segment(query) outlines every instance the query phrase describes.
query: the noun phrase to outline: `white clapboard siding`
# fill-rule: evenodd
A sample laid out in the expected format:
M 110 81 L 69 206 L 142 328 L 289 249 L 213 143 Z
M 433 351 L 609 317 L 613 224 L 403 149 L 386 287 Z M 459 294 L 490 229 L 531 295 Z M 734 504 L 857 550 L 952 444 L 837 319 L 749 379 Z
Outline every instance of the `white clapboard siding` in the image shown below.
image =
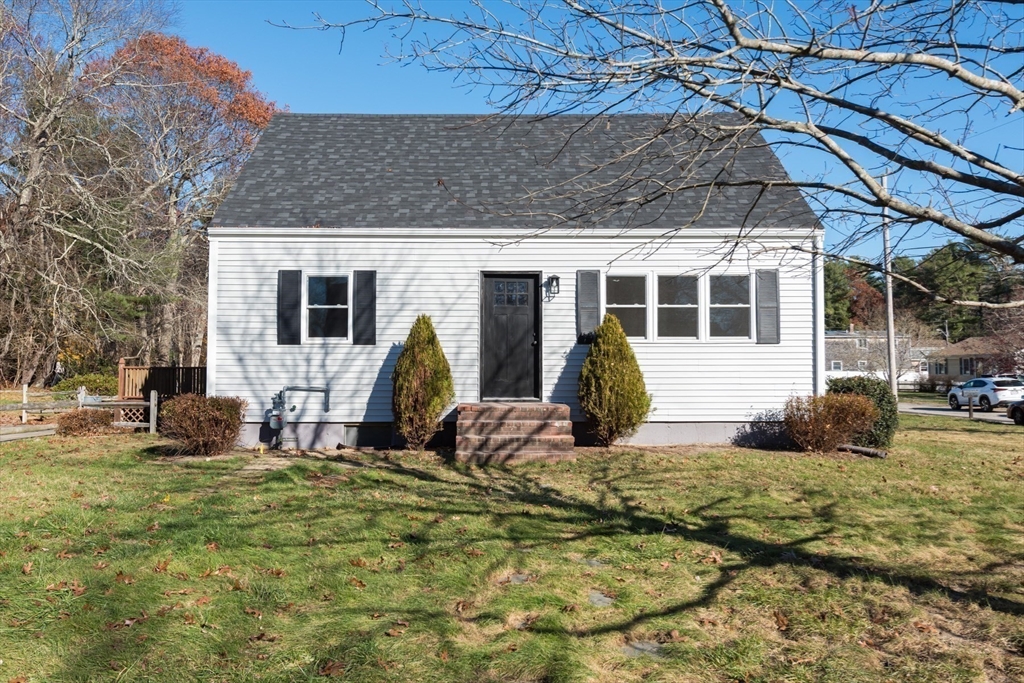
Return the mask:
M 572 405 L 575 420 L 581 418 L 576 401 L 576 380 L 588 347 L 576 344 L 575 271 L 590 268 L 617 274 L 752 274 L 758 268 L 779 268 L 781 344 L 760 346 L 753 341 L 678 341 L 632 340 L 653 400 L 655 422 L 742 422 L 761 410 L 779 408 L 789 395 L 812 393 L 815 381 L 815 298 L 811 256 L 786 248 L 798 241 L 809 247 L 811 237 L 765 236 L 730 253 L 719 236 L 679 237 L 651 248 L 647 236 L 544 235 L 509 244 L 457 231 L 387 232 L 212 229 L 211 234 L 211 324 L 208 385 L 211 394 L 241 396 L 249 402 L 248 421 L 261 422 L 272 395 L 286 385 L 329 385 L 331 412 L 323 413 L 320 395 L 292 394 L 288 402 L 297 406 L 289 421 L 350 423 L 390 421 L 391 371 L 400 346 L 418 314 L 430 314 L 453 371 L 458 402 L 479 401 L 480 272 L 537 272 L 560 277 L 560 292 L 542 305 L 543 399 Z M 375 269 L 377 276 L 377 345 L 356 347 L 348 343 L 309 343 L 294 347 L 276 344 L 277 270 L 326 274 Z M 655 306 L 656 286 L 648 281 L 648 306 Z

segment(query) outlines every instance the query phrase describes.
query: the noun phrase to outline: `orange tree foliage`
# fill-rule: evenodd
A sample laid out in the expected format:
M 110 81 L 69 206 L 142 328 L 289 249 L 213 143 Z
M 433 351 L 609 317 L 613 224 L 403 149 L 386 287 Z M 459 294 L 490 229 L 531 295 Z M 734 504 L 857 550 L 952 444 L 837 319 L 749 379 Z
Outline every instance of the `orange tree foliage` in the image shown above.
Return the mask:
M 202 207 L 201 213 L 209 215 L 221 197 L 210 197 L 208 193 L 222 190 L 253 149 L 260 132 L 269 122 L 277 107 L 253 86 L 251 72 L 240 68 L 236 63 L 205 48 L 192 47 L 179 37 L 155 33 L 148 33 L 123 45 L 110 59 L 124 65 L 120 93 L 116 103 L 152 157 L 148 170 L 154 181 L 168 190 L 170 202 L 185 202 L 177 209 L 189 219 L 189 200 Z

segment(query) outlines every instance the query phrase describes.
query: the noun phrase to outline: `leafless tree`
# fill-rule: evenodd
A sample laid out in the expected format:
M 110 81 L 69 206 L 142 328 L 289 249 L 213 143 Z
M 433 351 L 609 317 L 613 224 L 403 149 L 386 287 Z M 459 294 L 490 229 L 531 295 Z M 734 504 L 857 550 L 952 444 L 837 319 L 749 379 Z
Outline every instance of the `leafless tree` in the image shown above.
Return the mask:
M 129 217 L 118 198 L 123 194 L 122 159 L 126 151 L 116 131 L 96 108 L 100 94 L 114 83 L 124 64 L 107 58 L 124 39 L 160 26 L 165 14 L 150 0 L 13 0 L 0 7 L 0 285 L 4 292 L 4 314 L 0 323 L 0 380 L 38 383 L 53 366 L 61 339 L 69 343 L 84 333 L 84 327 L 105 325 L 98 301 L 120 280 L 142 278 L 147 257 L 130 238 Z
M 762 132 L 767 143 L 791 159 L 791 177 L 843 238 L 830 254 L 840 257 L 877 232 L 883 209 L 889 211 L 897 240 L 928 234 L 958 239 L 1009 259 L 1019 271 L 1024 259 L 1024 150 L 1018 147 L 1024 123 L 1024 39 L 1024 16 L 1009 2 L 974 0 L 771 1 L 681 0 L 671 3 L 654 0 L 506 0 L 500 5 L 478 1 L 462 15 L 442 15 L 413 2 L 396 5 L 371 1 L 369 16 L 341 23 L 317 14 L 315 27 L 325 29 L 386 28 L 394 38 L 389 52 L 396 60 L 421 62 L 429 68 L 456 72 L 467 85 L 490 87 L 490 101 L 501 114 L 659 112 L 664 122 L 631 142 L 614 161 L 623 171 L 615 183 L 597 184 L 585 170 L 569 185 L 529 193 L 533 212 L 538 197 L 578 198 L 571 212 L 555 211 L 552 219 L 570 222 L 631 212 L 676 193 L 714 193 L 730 186 L 766 186 L 764 179 L 732 173 L 709 177 L 694 166 L 707 156 L 693 152 L 694 136 L 681 133 L 699 125 L 702 151 L 716 154 L 752 141 L 751 130 Z M 1020 307 L 1024 301 L 952 300 L 899 273 L 893 274 L 938 301 L 987 308 Z M 1015 131 L 1010 143 L 996 147 L 989 132 Z M 707 112 L 731 112 L 731 119 L 708 119 Z M 752 226 L 738 226 L 738 236 L 748 235 Z M 865 265 L 883 272 L 878 262 Z
M 0 7 L 0 307 L 0 382 L 39 383 L 46 380 L 58 359 L 91 356 L 114 360 L 119 353 L 148 362 L 201 364 L 205 340 L 206 258 L 205 227 L 275 107 L 252 88 L 250 75 L 219 55 L 157 32 L 173 8 L 161 0 L 13 0 Z

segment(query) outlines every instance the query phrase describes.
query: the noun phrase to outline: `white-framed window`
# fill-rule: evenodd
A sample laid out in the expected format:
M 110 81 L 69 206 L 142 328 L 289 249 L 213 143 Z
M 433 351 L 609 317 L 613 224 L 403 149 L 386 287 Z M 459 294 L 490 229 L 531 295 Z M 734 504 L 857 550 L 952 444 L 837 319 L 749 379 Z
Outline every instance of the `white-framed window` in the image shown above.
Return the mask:
M 699 278 L 695 276 L 673 275 L 657 275 L 657 313 L 656 332 L 658 338 L 678 338 L 695 339 L 699 338 Z
M 709 280 L 709 336 L 713 338 L 751 338 L 751 320 L 750 289 L 751 279 L 750 275 L 710 275 Z
M 633 338 L 647 339 L 647 275 L 622 275 L 608 274 L 605 279 L 606 299 L 606 312 L 615 315 L 619 320 L 627 336 Z
M 305 340 L 346 341 L 351 338 L 351 295 L 350 278 L 348 274 L 313 274 L 306 274 L 303 292 L 303 327 Z
M 868 367 L 868 362 L 865 360 L 861 360 L 857 362 L 858 367 L 858 371 L 867 371 Z
M 920 361 L 919 363 L 918 372 L 921 374 L 928 374 L 928 361 Z
M 843 365 L 842 361 L 833 360 L 831 363 L 831 371 L 843 371 Z
M 857 338 L 857 347 L 860 349 L 868 349 L 868 340 L 865 338 Z

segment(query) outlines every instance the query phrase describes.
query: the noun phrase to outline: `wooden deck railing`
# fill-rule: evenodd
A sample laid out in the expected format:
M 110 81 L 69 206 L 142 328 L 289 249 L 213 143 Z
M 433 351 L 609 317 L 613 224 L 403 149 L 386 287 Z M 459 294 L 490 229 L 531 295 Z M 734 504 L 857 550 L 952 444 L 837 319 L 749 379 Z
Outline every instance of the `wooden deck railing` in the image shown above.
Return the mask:
M 184 394 L 197 394 L 204 395 L 206 391 L 206 367 L 159 367 L 127 366 L 124 358 L 120 360 L 118 371 L 118 400 L 139 400 L 148 399 L 150 392 L 155 390 L 161 400 Z

